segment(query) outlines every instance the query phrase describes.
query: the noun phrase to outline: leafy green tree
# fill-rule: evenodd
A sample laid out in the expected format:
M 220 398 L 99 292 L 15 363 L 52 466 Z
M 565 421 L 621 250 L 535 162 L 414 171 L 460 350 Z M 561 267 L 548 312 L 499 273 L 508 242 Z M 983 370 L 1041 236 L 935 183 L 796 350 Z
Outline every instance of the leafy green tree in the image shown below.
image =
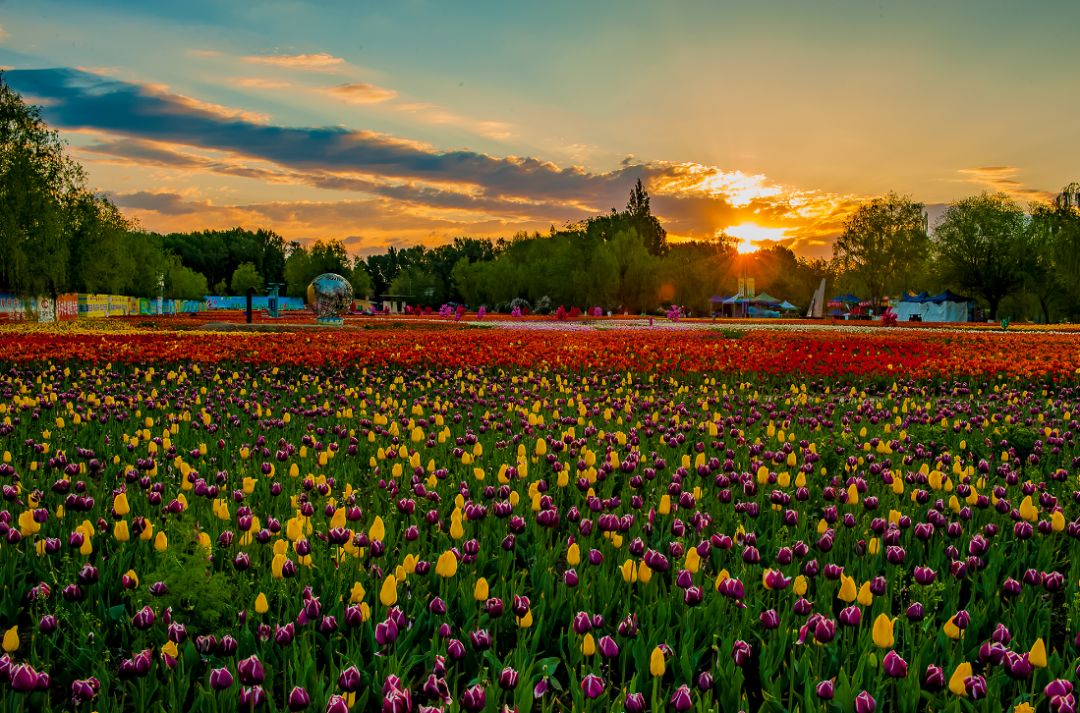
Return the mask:
M 166 277 L 165 296 L 174 299 L 203 299 L 209 292 L 206 278 L 203 274 L 184 266 L 177 256 L 172 256 L 169 260 L 169 265 Z
M 887 197 L 874 199 L 860 206 L 845 222 L 844 231 L 834 246 L 834 258 L 850 279 L 877 305 L 885 295 L 911 288 L 919 275 L 923 274 L 929 247 L 924 205 L 891 192 Z
M 1050 322 L 1052 309 L 1069 318 L 1080 316 L 1080 184 L 1072 183 L 1065 187 L 1051 204 L 1035 204 L 1030 209 L 1030 257 L 1026 262 L 1025 288 L 1037 298 L 1045 321 Z
M 133 278 L 132 273 L 138 268 L 128 247 L 131 240 L 132 225 L 107 198 L 86 192 L 76 198 L 69 207 L 68 214 L 72 287 L 82 292 L 114 294 L 126 294 Z
M 359 299 L 368 298 L 372 295 L 372 283 L 371 278 L 362 259 L 357 258 L 354 262 L 348 276 L 355 297 Z
M 253 263 L 247 262 L 239 265 L 233 273 L 230 282 L 232 293 L 236 295 L 245 295 L 248 289 L 252 289 L 257 293 L 261 292 L 264 284 L 263 279 Z
M 58 294 L 70 288 L 70 236 L 67 230 L 68 209 L 74 198 L 83 192 L 85 176 L 80 166 L 67 155 L 59 135 L 45 124 L 37 107 L 29 106 L 5 81 L 0 71 L 0 287 L 18 292 Z
M 166 255 L 163 248 L 161 238 L 153 234 L 137 232 L 129 232 L 124 235 L 125 252 L 135 267 L 129 273 L 122 293 L 141 297 L 158 297 L 161 291 L 160 279 L 168 274 L 174 257 Z
M 389 285 L 387 294 L 404 297 L 409 304 L 417 304 L 430 305 L 437 289 L 435 276 L 419 267 L 409 267 L 399 273 Z
M 651 214 L 650 201 L 648 194 L 645 190 L 640 179 L 638 179 L 631 193 L 626 209 L 626 215 L 631 229 L 635 230 L 642 239 L 646 248 L 651 255 L 658 256 L 665 255 L 668 250 L 666 231 L 662 226 L 657 218 Z
M 296 241 L 290 244 L 289 253 L 284 266 L 284 280 L 286 284 L 286 295 L 294 297 L 304 297 L 310 280 L 319 273 L 311 274 L 312 263 L 308 251 Z
M 996 320 L 1001 299 L 1014 292 L 1023 284 L 1029 252 L 1027 220 L 1023 209 L 1004 194 L 984 194 L 966 198 L 951 205 L 935 227 L 933 243 L 938 269 L 943 280 L 961 290 L 973 293 L 986 301 L 991 317 Z

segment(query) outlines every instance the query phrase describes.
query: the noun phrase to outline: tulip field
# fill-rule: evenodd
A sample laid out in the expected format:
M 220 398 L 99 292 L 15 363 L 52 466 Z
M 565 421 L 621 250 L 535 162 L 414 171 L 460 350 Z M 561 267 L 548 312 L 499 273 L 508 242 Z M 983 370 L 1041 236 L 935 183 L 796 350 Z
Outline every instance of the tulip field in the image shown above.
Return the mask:
M 1073 334 L 891 329 L 813 331 L 575 327 L 571 322 L 549 330 L 373 320 L 337 331 L 285 325 L 275 332 L 207 331 L 152 323 L 0 328 L 0 713 L 11 711 L 546 711 L 1076 711 L 1080 672 L 1080 417 L 1080 338 Z

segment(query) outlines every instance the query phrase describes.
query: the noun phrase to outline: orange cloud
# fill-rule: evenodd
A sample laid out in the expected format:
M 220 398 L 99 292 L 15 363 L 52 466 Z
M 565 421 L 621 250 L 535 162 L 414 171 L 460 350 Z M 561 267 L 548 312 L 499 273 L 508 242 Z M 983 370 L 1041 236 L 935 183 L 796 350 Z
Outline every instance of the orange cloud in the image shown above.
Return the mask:
M 372 104 L 384 102 L 397 97 L 397 91 L 377 86 L 369 83 L 358 82 L 356 83 L 346 83 L 327 88 L 322 91 L 330 96 L 351 104 Z
M 342 67 L 345 63 L 345 59 L 323 52 L 304 54 L 296 54 L 252 55 L 243 57 L 244 61 L 260 64 L 264 64 L 293 69 L 312 71 L 333 71 Z
M 268 90 L 288 88 L 293 85 L 286 81 L 256 77 L 239 77 L 233 79 L 231 83 L 235 86 L 243 88 Z
M 956 172 L 964 177 L 960 182 L 976 184 L 994 192 L 1001 192 L 1020 202 L 1051 202 L 1056 194 L 1052 192 L 1029 187 L 1015 178 L 1021 171 L 1017 166 L 984 166 L 971 168 L 960 169 Z

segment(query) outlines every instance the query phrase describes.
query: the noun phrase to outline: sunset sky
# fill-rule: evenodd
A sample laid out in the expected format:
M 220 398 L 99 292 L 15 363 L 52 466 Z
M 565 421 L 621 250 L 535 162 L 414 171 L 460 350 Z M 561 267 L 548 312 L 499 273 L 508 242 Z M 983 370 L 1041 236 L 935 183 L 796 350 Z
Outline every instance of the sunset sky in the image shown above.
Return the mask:
M 826 0 L 480 2 L 251 0 L 162 2 L 0 2 L 0 60 L 7 81 L 61 130 L 92 181 L 145 228 L 162 231 L 241 226 L 272 228 L 289 239 L 337 238 L 358 254 L 421 243 L 432 246 L 460 235 L 496 237 L 557 226 L 621 206 L 639 176 L 651 194 L 654 210 L 674 238 L 709 238 L 724 230 L 746 241 L 780 240 L 805 256 L 828 256 L 845 214 L 866 197 L 894 190 L 928 203 L 932 220 L 946 202 L 984 190 L 1003 190 L 1023 202 L 1045 199 L 1080 176 L 1080 42 L 1080 1 Z

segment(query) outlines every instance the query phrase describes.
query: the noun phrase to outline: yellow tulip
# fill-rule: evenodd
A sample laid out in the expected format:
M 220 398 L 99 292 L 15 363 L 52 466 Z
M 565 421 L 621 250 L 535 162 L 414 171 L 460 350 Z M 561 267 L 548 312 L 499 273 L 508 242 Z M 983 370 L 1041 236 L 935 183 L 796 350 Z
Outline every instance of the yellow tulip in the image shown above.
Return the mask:
M 395 605 L 398 599 L 397 582 L 395 575 L 391 574 L 386 576 L 380 589 L 380 600 L 383 605 L 389 607 Z
M 955 616 L 949 618 L 943 628 L 945 634 L 951 639 L 959 639 L 963 637 L 963 633 L 955 623 Z
M 652 676 L 657 677 L 663 676 L 666 670 L 666 664 L 663 650 L 658 646 L 652 650 L 650 657 L 650 672 Z
M 853 602 L 857 597 L 857 589 L 853 578 L 846 575 L 841 575 L 842 582 L 840 590 L 837 597 L 843 601 L 849 603 Z
M 385 528 L 384 523 L 381 517 L 377 516 L 369 529 L 369 539 L 372 541 L 381 541 L 385 539 Z
M 168 547 L 168 541 L 167 537 L 163 531 L 159 531 L 155 537 L 153 546 L 154 546 L 155 551 L 160 552 L 165 551 Z
M 521 628 L 526 629 L 531 627 L 533 623 L 533 616 L 530 608 L 523 617 L 517 617 L 517 625 Z
M 474 599 L 477 601 L 486 601 L 489 597 L 489 586 L 485 578 L 481 577 L 476 582 L 474 589 Z
M 2 647 L 5 652 L 10 654 L 15 652 L 19 647 L 19 643 L 18 626 L 13 626 L 7 630 L 3 636 Z
M 130 508 L 126 494 L 122 492 L 115 497 L 113 503 L 113 509 L 116 513 L 118 515 L 122 517 L 126 515 L 130 512 Z
M 261 614 L 265 614 L 269 608 L 267 599 L 264 593 L 260 592 L 255 599 L 254 606 L 256 613 Z
M 895 645 L 894 626 L 894 621 L 887 615 L 882 613 L 875 619 L 873 627 L 873 640 L 876 646 L 883 648 L 889 648 Z
M 872 605 L 873 599 L 873 595 L 871 591 L 869 582 L 864 582 L 862 586 L 860 587 L 857 599 L 860 604 L 868 607 Z
M 625 582 L 629 583 L 633 583 L 637 581 L 637 570 L 634 561 L 628 558 L 620 567 L 620 571 Z
M 963 662 L 957 666 L 949 681 L 949 688 L 955 695 L 962 696 L 967 696 L 964 680 L 972 675 L 972 668 L 971 664 L 967 662 Z
M 355 604 L 363 601 L 366 595 L 365 589 L 359 581 L 355 581 L 350 591 L 350 601 Z
M 276 553 L 273 558 L 271 564 L 271 574 L 276 579 L 283 579 L 283 566 L 287 559 L 285 555 L 281 553 Z
M 126 542 L 130 540 L 130 534 L 128 524 L 125 520 L 120 520 L 115 523 L 114 528 L 114 537 L 117 541 Z
M 580 564 L 581 558 L 579 544 L 574 543 L 569 546 L 567 554 L 567 562 L 571 567 L 575 567 Z
M 178 657 L 178 652 L 176 644 L 172 640 L 168 640 L 161 648 L 161 652 L 163 655 L 167 655 L 175 659 Z
M 436 573 L 443 578 L 450 578 L 456 575 L 458 567 L 458 559 L 452 551 L 446 550 L 438 559 L 436 565 Z
M 686 553 L 685 560 L 685 568 L 692 573 L 697 573 L 700 569 L 700 563 L 701 559 L 696 547 L 689 547 Z
M 1038 518 L 1038 510 L 1033 503 L 1030 495 L 1024 498 L 1019 508 L 1019 514 L 1024 519 L 1031 522 L 1035 522 Z
M 1041 637 L 1036 640 L 1029 653 L 1029 660 L 1032 665 L 1039 668 L 1045 668 L 1047 665 L 1047 654 L 1045 644 Z
M 800 574 L 801 575 L 796 576 L 793 583 L 793 590 L 794 594 L 801 597 L 805 594 L 808 588 L 808 581 L 806 577 Z
M 586 633 L 583 639 L 581 649 L 583 655 L 587 657 L 593 656 L 596 652 L 596 644 L 594 638 L 590 633 Z

